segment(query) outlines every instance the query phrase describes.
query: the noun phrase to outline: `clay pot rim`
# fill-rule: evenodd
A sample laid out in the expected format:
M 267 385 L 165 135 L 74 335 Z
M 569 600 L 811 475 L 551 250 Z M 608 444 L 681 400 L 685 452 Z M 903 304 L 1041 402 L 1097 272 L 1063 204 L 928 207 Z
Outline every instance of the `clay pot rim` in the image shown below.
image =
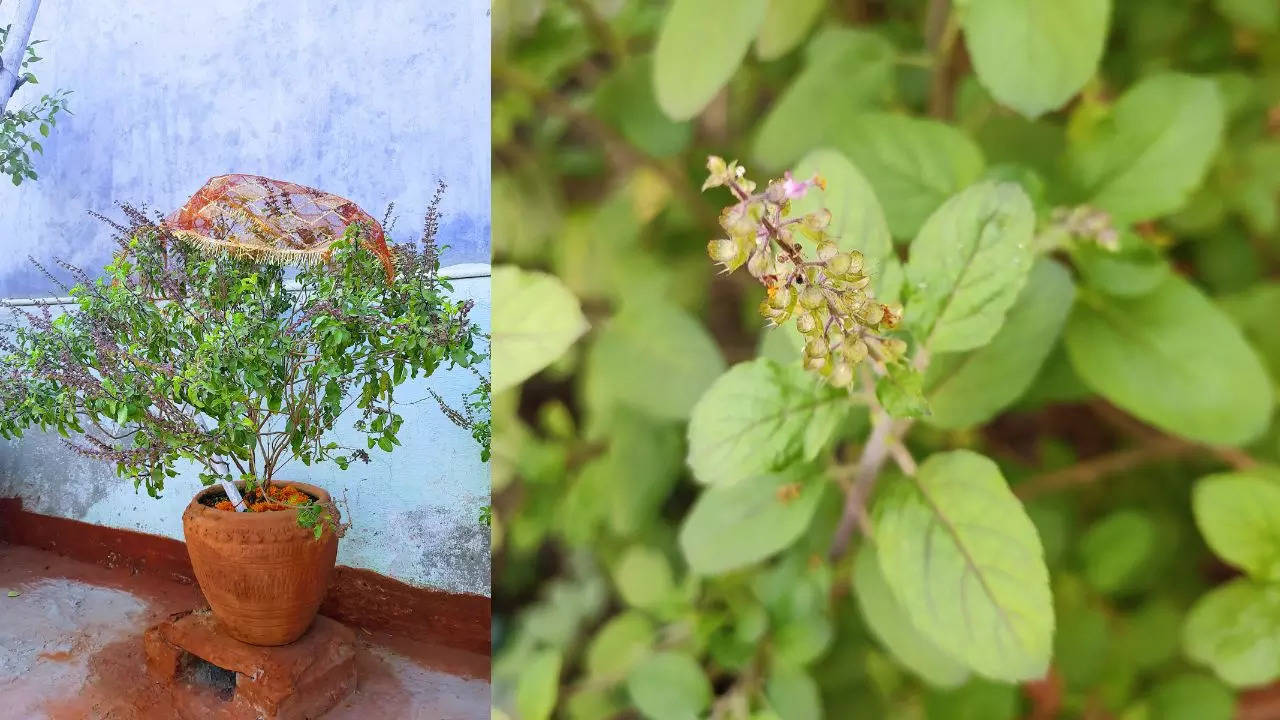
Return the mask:
M 264 512 L 230 512 L 205 505 L 199 501 L 203 496 L 221 491 L 221 486 L 216 483 L 197 491 L 189 504 L 187 512 L 204 513 L 214 513 L 223 522 L 264 523 L 278 522 L 282 518 L 296 518 L 299 512 L 297 508 Z M 329 493 L 321 487 L 298 481 L 281 481 L 275 484 L 285 484 L 294 486 L 314 496 L 321 502 L 327 502 L 331 500 Z M 238 480 L 235 484 L 242 491 L 245 483 Z

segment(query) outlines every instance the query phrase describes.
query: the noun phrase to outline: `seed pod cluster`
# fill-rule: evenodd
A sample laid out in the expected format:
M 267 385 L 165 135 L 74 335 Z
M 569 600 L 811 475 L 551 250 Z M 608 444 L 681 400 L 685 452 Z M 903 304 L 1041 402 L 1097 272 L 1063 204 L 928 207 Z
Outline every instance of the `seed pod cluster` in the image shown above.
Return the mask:
M 1105 211 L 1088 205 L 1081 205 L 1069 208 L 1059 207 L 1053 210 L 1050 217 L 1051 223 L 1071 235 L 1094 242 L 1104 249 L 1115 251 L 1119 249 L 1119 234 L 1114 225 L 1111 215 Z
M 821 176 L 798 182 L 789 172 L 758 193 L 741 166 L 712 156 L 708 161 L 709 176 L 703 188 L 727 186 L 736 200 L 720 214 L 720 226 L 728 236 L 711 240 L 707 247 L 709 256 L 729 273 L 743 266 L 767 289 L 760 307 L 761 314 L 777 327 L 792 319 L 804 339 L 803 364 L 839 388 L 851 386 L 857 365 L 869 357 L 880 363 L 897 363 L 907 351 L 905 341 L 877 334 L 898 326 L 902 309 L 875 301 L 862 254 L 856 251 L 842 251 L 828 231 L 832 215 L 826 208 L 792 218 L 791 203 L 814 187 L 826 188 Z M 805 253 L 805 244 L 813 246 L 812 254 Z

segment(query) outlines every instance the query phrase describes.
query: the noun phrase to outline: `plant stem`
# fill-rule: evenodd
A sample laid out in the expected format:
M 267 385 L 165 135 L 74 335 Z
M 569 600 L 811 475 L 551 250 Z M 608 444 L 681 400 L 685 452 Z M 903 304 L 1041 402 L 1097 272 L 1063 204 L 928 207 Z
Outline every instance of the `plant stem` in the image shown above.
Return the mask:
M 1015 494 L 1024 501 L 1054 491 L 1092 483 L 1109 476 L 1154 462 L 1178 458 L 1198 452 L 1200 447 L 1169 436 L 1162 436 L 1150 440 L 1142 446 L 1102 455 L 1060 470 L 1038 475 L 1014 487 Z
M 895 62 L 899 66 L 931 69 L 934 67 L 934 58 L 926 53 L 918 54 L 902 54 L 896 57 Z
M 942 119 L 949 118 L 952 110 L 954 91 L 953 63 L 956 45 L 959 35 L 959 26 L 952 10 L 951 0 L 930 0 L 926 13 L 924 33 L 927 46 L 933 59 L 928 111 L 931 116 Z
M 625 42 L 622 38 L 599 12 L 590 0 L 570 0 L 570 4 L 578 11 L 587 27 L 603 50 L 608 53 L 615 64 L 621 64 L 626 60 L 628 53 Z
M 1198 455 L 1208 452 L 1235 470 L 1244 470 L 1259 465 L 1256 460 L 1238 448 L 1199 444 L 1169 435 L 1150 434 L 1136 447 L 1101 455 L 1063 469 L 1035 476 L 1013 488 L 1015 494 L 1024 501 L 1055 491 L 1091 484 L 1111 476 L 1156 462 Z
M 914 424 L 913 420 L 904 418 L 892 419 L 878 404 L 871 379 L 866 379 L 867 395 L 873 418 L 879 417 L 856 464 L 853 479 L 846 493 L 845 505 L 828 553 L 828 558 L 834 562 L 846 553 L 854 531 L 859 528 L 870 537 L 871 528 L 866 506 L 880 472 L 888 458 L 898 452 L 896 460 L 907 475 L 914 475 L 916 466 L 913 458 L 900 440 Z M 917 372 L 924 373 L 932 355 L 923 347 L 916 352 L 911 365 Z
M 856 465 L 852 482 L 847 491 L 843 512 L 828 553 L 829 560 L 837 560 L 847 551 L 855 529 L 861 528 L 865 534 L 871 534 L 866 505 L 880 471 L 890 455 L 890 447 L 911 427 L 912 421 L 904 419 L 893 419 L 884 414 L 873 428 Z
M 889 451 L 891 456 L 902 472 L 908 476 L 914 476 L 918 469 L 917 463 L 907 447 L 902 443 L 900 438 L 894 437 L 890 439 Z
M 867 22 L 869 18 L 868 0 L 844 0 L 838 6 L 841 14 L 849 24 L 857 25 Z

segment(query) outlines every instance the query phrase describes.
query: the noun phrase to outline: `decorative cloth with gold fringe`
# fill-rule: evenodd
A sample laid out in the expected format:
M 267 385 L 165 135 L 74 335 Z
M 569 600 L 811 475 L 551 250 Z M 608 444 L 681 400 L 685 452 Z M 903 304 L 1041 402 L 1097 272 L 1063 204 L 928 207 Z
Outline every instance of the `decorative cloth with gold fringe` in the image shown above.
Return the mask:
M 386 271 L 388 282 L 394 281 L 395 267 L 380 224 L 350 200 L 299 184 L 246 174 L 230 174 L 212 178 L 180 208 L 164 219 L 164 226 L 176 236 L 192 242 L 202 249 L 282 262 L 308 264 L 328 260 L 331 246 L 353 222 L 365 226 L 361 238 L 362 247 L 380 257 Z

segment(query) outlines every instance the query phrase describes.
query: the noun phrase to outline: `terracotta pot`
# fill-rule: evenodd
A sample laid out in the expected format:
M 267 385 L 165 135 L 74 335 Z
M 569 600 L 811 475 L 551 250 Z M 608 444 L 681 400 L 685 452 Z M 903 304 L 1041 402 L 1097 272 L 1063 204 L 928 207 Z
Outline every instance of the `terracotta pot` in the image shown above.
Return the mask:
M 317 541 L 312 531 L 297 525 L 298 511 L 236 512 L 218 510 L 200 503 L 201 497 L 221 492 L 216 484 L 198 493 L 183 513 L 184 536 L 196 578 L 217 619 L 232 637 L 252 645 L 273 646 L 288 644 L 299 638 L 310 626 L 327 589 L 335 563 L 338 538 L 329 530 Z M 303 483 L 289 483 L 325 502 L 331 498 L 323 489 Z

